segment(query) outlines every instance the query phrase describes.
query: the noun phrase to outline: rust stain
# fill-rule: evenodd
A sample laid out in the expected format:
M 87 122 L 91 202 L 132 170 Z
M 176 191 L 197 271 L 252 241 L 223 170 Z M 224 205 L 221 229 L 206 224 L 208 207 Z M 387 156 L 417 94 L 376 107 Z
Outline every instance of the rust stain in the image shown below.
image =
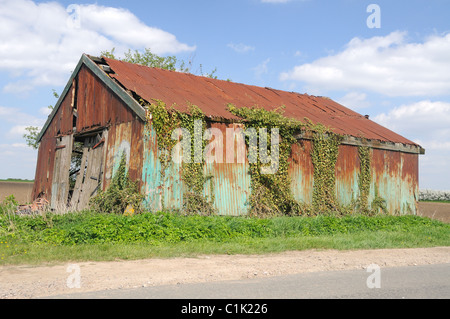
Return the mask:
M 373 196 L 376 187 L 380 197 L 386 200 L 387 208 L 390 213 L 417 213 L 418 187 L 418 164 L 417 155 L 405 153 L 374 149 L 372 160 L 372 187 L 371 191 Z
M 289 163 L 288 173 L 291 178 L 291 188 L 295 199 L 306 204 L 312 204 L 313 184 L 313 180 L 314 168 L 310 154 L 312 149 L 312 142 L 308 140 L 303 140 L 298 144 L 293 144 Z
M 336 178 L 336 192 L 338 201 L 343 204 L 351 204 L 352 200 L 356 199 L 359 192 L 358 179 L 360 172 L 360 166 L 361 166 L 357 146 L 340 145 L 339 148 L 338 158 L 336 164 L 335 174 Z
M 215 206 L 222 215 L 243 215 L 247 213 L 251 185 L 246 151 L 241 164 L 237 162 L 238 151 L 245 141 L 227 135 L 227 129 L 243 128 L 241 124 L 232 121 L 237 118 L 226 110 L 229 103 L 242 107 L 258 106 L 270 111 L 284 104 L 285 116 L 302 120 L 306 117 L 315 123 L 321 123 L 332 128 L 335 133 L 379 141 L 418 145 L 359 114 L 327 98 L 236 83 L 165 70 L 145 67 L 105 58 L 113 72 L 109 76 L 148 101 L 159 99 L 185 113 L 189 104 L 196 104 L 209 118 L 208 127 L 218 129 L 222 134 L 222 154 L 221 163 L 209 163 L 205 165 L 205 174 L 213 176 L 206 185 L 204 195 L 215 198 Z M 108 128 L 108 137 L 105 141 L 106 148 L 105 169 L 103 189 L 109 184 L 121 151 L 126 145 L 128 152 L 130 177 L 138 181 L 146 196 L 146 203 L 157 209 L 161 207 L 161 198 L 165 199 L 164 207 L 181 208 L 184 188 L 181 178 L 182 168 L 178 163 L 167 169 L 165 187 L 161 187 L 159 153 L 155 131 L 150 127 L 149 131 L 128 106 L 84 65 L 76 76 L 69 91 L 42 138 L 37 163 L 33 199 L 42 194 L 50 200 L 55 162 L 56 137 L 73 134 L 74 110 L 77 109 L 76 134 L 90 131 L 95 128 Z M 372 180 L 369 201 L 374 198 L 376 189 L 379 196 L 386 200 L 390 212 L 416 212 L 418 189 L 418 155 L 372 148 Z M 293 194 L 296 199 L 308 204 L 312 203 L 314 180 L 314 169 L 311 158 L 312 141 L 305 139 L 293 145 L 289 166 Z M 339 202 L 347 205 L 357 196 L 360 165 L 357 146 L 341 145 L 336 166 L 336 191 Z M 234 154 L 228 154 L 227 143 L 233 146 Z

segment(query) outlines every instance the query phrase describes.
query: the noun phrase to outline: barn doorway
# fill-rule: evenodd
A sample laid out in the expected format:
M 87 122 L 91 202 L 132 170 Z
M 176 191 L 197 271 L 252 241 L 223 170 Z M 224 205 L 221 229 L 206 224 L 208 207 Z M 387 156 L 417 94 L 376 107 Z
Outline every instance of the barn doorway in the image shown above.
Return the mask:
M 74 139 L 75 150 L 72 157 L 72 171 L 73 177 L 72 182 L 73 186 L 70 191 L 68 199 L 69 207 L 74 210 L 82 210 L 88 207 L 90 198 L 96 195 L 101 188 L 104 174 L 105 158 L 105 145 L 107 142 L 107 130 L 104 129 L 76 136 Z

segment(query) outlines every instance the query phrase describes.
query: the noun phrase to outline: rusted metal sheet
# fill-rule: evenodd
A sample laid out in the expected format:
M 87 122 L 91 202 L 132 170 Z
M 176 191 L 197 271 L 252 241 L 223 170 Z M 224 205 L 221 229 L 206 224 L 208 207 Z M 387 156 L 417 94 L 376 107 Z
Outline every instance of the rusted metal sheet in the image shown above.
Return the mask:
M 209 196 L 214 195 L 214 208 L 223 215 L 231 215 L 235 216 L 247 214 L 249 207 L 248 201 L 251 191 L 251 185 L 250 176 L 248 173 L 249 167 L 248 160 L 245 154 L 241 157 L 240 150 L 246 150 L 245 142 L 243 138 L 237 134 L 232 133 L 237 132 L 243 126 L 238 124 L 210 123 L 209 128 L 220 130 L 222 138 L 220 141 L 215 138 L 208 141 L 208 145 L 214 145 L 214 151 L 211 151 L 210 155 L 214 155 L 217 161 L 205 164 L 206 170 L 206 176 L 211 176 L 212 178 L 206 186 L 205 195 Z M 227 135 L 227 128 L 229 130 Z
M 290 160 L 288 173 L 291 178 L 291 188 L 295 199 L 300 202 L 306 204 L 312 204 L 313 184 L 313 179 L 314 169 L 310 153 L 312 149 L 312 142 L 308 140 L 300 140 L 299 143 L 292 146 L 292 153 Z
M 158 149 L 157 137 L 154 129 L 151 124 L 146 132 L 143 151 L 143 158 L 142 179 L 143 183 L 142 190 L 145 195 L 144 206 L 151 211 L 159 211 L 163 209 L 181 209 L 183 202 L 183 187 L 181 179 L 181 163 L 171 162 L 165 171 L 165 178 L 161 173 L 162 167 L 160 159 L 161 150 Z
M 140 138 L 143 125 L 141 121 L 135 119 L 133 112 L 103 83 L 85 66 L 82 66 L 74 78 L 52 119 L 41 138 L 35 177 L 35 183 L 33 193 L 33 199 L 43 194 L 49 201 L 52 196 L 52 184 L 57 185 L 57 182 L 53 181 L 53 172 L 55 168 L 56 141 L 57 137 L 69 136 L 73 134 L 77 136 L 93 130 L 113 127 L 117 124 L 126 123 L 132 123 L 133 129 L 127 138 L 129 142 L 133 141 L 133 151 L 138 153 L 142 143 Z M 140 155 L 133 159 L 130 174 L 133 178 L 140 177 Z M 72 130 L 76 122 L 76 131 Z M 118 136 L 118 140 L 123 139 Z
M 85 66 L 82 66 L 77 76 L 78 83 L 77 94 L 77 109 L 78 113 L 77 126 L 77 132 L 81 133 L 87 130 L 97 127 L 105 127 L 111 125 L 128 122 L 134 120 L 134 113 L 103 83 Z
M 32 197 L 34 200 L 40 197 L 44 197 L 47 199 L 51 199 L 51 188 L 53 177 L 56 143 L 56 138 L 43 138 L 41 141 L 38 153 L 38 158 L 36 168 L 35 180 L 33 188 Z
M 35 180 L 32 197 L 34 199 L 43 196 L 50 201 L 52 194 L 53 175 L 55 167 L 55 157 L 57 144 L 57 137 L 69 135 L 73 133 L 72 118 L 73 120 L 73 113 L 71 105 L 72 94 L 73 90 L 70 90 L 66 97 L 62 102 L 41 140 L 38 154 L 38 158 L 36 167 Z
M 315 123 L 321 123 L 333 129 L 335 133 L 376 140 L 415 145 L 417 144 L 347 108 L 328 98 L 283 91 L 220 80 L 160 69 L 147 67 L 106 58 L 104 58 L 113 71 L 110 76 L 116 79 L 125 87 L 135 92 L 140 96 L 150 102 L 154 99 L 162 100 L 169 106 L 173 105 L 177 110 L 186 111 L 188 103 L 196 105 L 209 117 L 220 119 L 236 119 L 227 109 L 227 105 L 231 103 L 238 107 L 249 107 L 256 106 L 270 110 L 285 105 L 285 116 L 301 120 L 306 117 Z
M 377 191 L 379 196 L 386 200 L 387 208 L 390 213 L 394 214 L 417 213 L 418 187 L 418 155 L 374 149 L 372 153 L 372 183 L 370 191 L 369 202 L 375 197 L 375 191 Z
M 129 176 L 134 181 L 138 182 L 138 187 L 142 186 L 141 178 L 142 172 L 143 148 L 143 135 L 144 125 L 138 120 L 133 120 L 133 121 L 110 126 L 108 130 L 108 141 L 106 147 L 105 171 L 103 183 L 103 189 L 106 189 L 110 183 L 119 166 L 122 154 L 125 154 Z
M 358 153 L 358 149 L 356 146 L 340 145 L 339 150 L 335 173 L 336 179 L 336 193 L 338 202 L 344 205 L 348 205 L 352 203 L 352 200 L 356 200 L 359 194 L 358 178 L 360 173 L 360 161 Z
M 222 156 L 212 163 L 205 164 L 204 169 L 205 175 L 210 177 L 205 185 L 203 195 L 209 199 L 214 198 L 213 207 L 222 215 L 245 215 L 248 211 L 248 198 L 250 194 L 250 177 L 248 173 L 248 162 L 245 156 L 243 162 L 238 162 L 237 158 L 238 148 L 243 146 L 245 150 L 245 143 L 236 136 L 230 134 L 232 141 L 235 152 L 232 158 L 234 162 L 227 161 L 227 157 L 226 148 L 223 149 Z M 163 209 L 181 209 L 183 205 L 183 196 L 187 191 L 182 180 L 182 164 L 175 161 L 171 161 L 165 172 L 165 179 L 161 175 L 161 164 L 159 157 L 161 152 L 158 148 L 156 133 L 154 129 L 150 126 L 145 143 L 142 175 L 143 185 L 143 191 L 146 195 L 145 202 L 145 206 L 152 211 L 157 211 Z M 222 132 L 223 138 L 223 146 L 227 144 L 227 137 L 226 128 L 237 129 L 238 124 L 234 124 L 212 123 L 210 128 L 218 129 Z M 210 143 L 214 142 L 213 138 Z

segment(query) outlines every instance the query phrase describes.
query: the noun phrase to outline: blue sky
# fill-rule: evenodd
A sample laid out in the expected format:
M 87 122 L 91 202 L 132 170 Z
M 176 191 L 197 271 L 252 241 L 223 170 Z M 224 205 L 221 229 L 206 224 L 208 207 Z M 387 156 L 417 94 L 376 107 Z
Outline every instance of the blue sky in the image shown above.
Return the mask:
M 127 48 L 141 50 L 148 48 L 159 55 L 175 55 L 180 59 L 193 62 L 192 72 L 199 74 L 217 68 L 217 77 L 237 82 L 329 97 L 418 143 L 426 149 L 426 155 L 420 157 L 420 188 L 450 190 L 450 36 L 450 1 L 380 1 L 342 0 L 326 1 L 314 0 L 142 1 L 60 1 L 0 0 L 0 178 L 34 178 L 37 152 L 26 146 L 22 136 L 27 125 L 42 126 L 47 118 L 48 106 L 56 103 L 51 89 L 61 92 L 82 53 L 97 55 L 102 51 L 115 48 L 119 57 Z M 374 12 L 366 10 L 370 4 L 376 4 L 380 10 L 380 28 L 369 28 L 367 21 Z

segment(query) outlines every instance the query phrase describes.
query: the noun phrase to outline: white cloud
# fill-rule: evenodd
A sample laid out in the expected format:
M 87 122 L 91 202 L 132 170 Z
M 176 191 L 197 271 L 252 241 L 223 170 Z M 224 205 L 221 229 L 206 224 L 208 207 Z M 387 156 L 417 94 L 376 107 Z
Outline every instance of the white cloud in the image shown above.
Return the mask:
M 79 14 L 80 20 L 80 27 L 89 30 L 94 30 L 99 33 L 111 38 L 120 43 L 134 47 L 150 47 L 155 54 L 175 53 L 194 50 L 195 48 L 179 42 L 173 34 L 154 27 L 149 27 L 142 22 L 133 14 L 129 11 L 125 9 L 92 5 L 79 5 L 80 10 Z
M 15 80 L 4 87 L 4 91 L 20 93 L 41 85 L 63 85 L 78 61 L 82 53 L 98 54 L 103 50 L 111 50 L 114 46 L 118 54 L 130 48 L 135 49 L 150 48 L 154 53 L 162 55 L 195 50 L 194 46 L 189 46 L 178 41 L 174 35 L 160 29 L 147 26 L 128 10 L 97 5 L 74 5 L 68 10 L 56 2 L 38 3 L 28 0 L 0 0 L 1 5 L 0 18 L 0 70 L 8 71 Z
M 11 137 L 20 137 L 27 133 L 26 129 L 27 125 L 14 125 L 8 132 L 8 136 Z
M 260 64 L 253 68 L 253 70 L 255 74 L 256 77 L 259 78 L 264 74 L 267 74 L 268 72 L 268 68 L 267 66 L 270 61 L 270 58 L 268 58 L 265 60 Z
M 45 122 L 45 119 L 36 117 L 32 115 L 25 113 L 21 111 L 17 108 L 0 106 L 0 117 L 2 121 L 13 125 L 10 128 L 7 133 L 7 137 L 12 138 L 22 137 L 26 132 L 25 128 L 29 126 L 33 126 L 42 127 Z
M 39 113 L 42 115 L 48 116 L 52 111 L 52 109 L 48 107 L 43 107 L 39 109 Z
M 13 143 L 11 144 L 0 144 L 0 148 L 15 148 L 13 149 L 25 148 L 25 149 L 29 147 L 24 143 Z
M 424 100 L 418 102 L 406 105 L 402 105 L 393 109 L 386 113 L 382 113 L 374 117 L 373 120 L 412 140 L 422 146 L 426 151 L 425 155 L 419 158 L 420 188 L 443 189 L 450 189 L 450 172 L 449 168 L 450 148 L 450 102 L 432 101 Z
M 341 98 L 337 100 L 337 102 L 351 109 L 355 110 L 368 107 L 370 106 L 370 102 L 366 100 L 367 95 L 365 93 L 355 92 L 354 91 L 348 93 L 344 96 Z
M 296 66 L 291 70 L 280 75 L 280 80 L 288 80 L 301 81 L 312 87 L 334 90 L 367 90 L 390 96 L 424 96 L 449 94 L 450 88 L 450 61 L 448 53 L 450 49 L 450 34 L 440 36 L 436 35 L 430 36 L 422 43 L 406 43 L 407 32 L 400 32 L 396 31 L 384 36 L 373 37 L 368 39 L 353 38 L 346 46 L 344 50 L 336 54 L 321 58 L 309 63 Z
M 245 53 L 249 51 L 253 51 L 255 48 L 252 46 L 246 45 L 241 43 L 237 44 L 231 43 L 227 45 L 229 47 L 235 51 L 239 53 Z
M 447 143 L 450 137 L 450 103 L 438 101 L 434 102 L 427 100 L 417 102 L 407 105 L 402 105 L 393 109 L 386 113 L 382 113 L 374 117 L 374 121 L 395 131 L 404 132 L 412 136 L 416 136 L 422 140 L 426 141 L 427 139 L 431 142 Z

